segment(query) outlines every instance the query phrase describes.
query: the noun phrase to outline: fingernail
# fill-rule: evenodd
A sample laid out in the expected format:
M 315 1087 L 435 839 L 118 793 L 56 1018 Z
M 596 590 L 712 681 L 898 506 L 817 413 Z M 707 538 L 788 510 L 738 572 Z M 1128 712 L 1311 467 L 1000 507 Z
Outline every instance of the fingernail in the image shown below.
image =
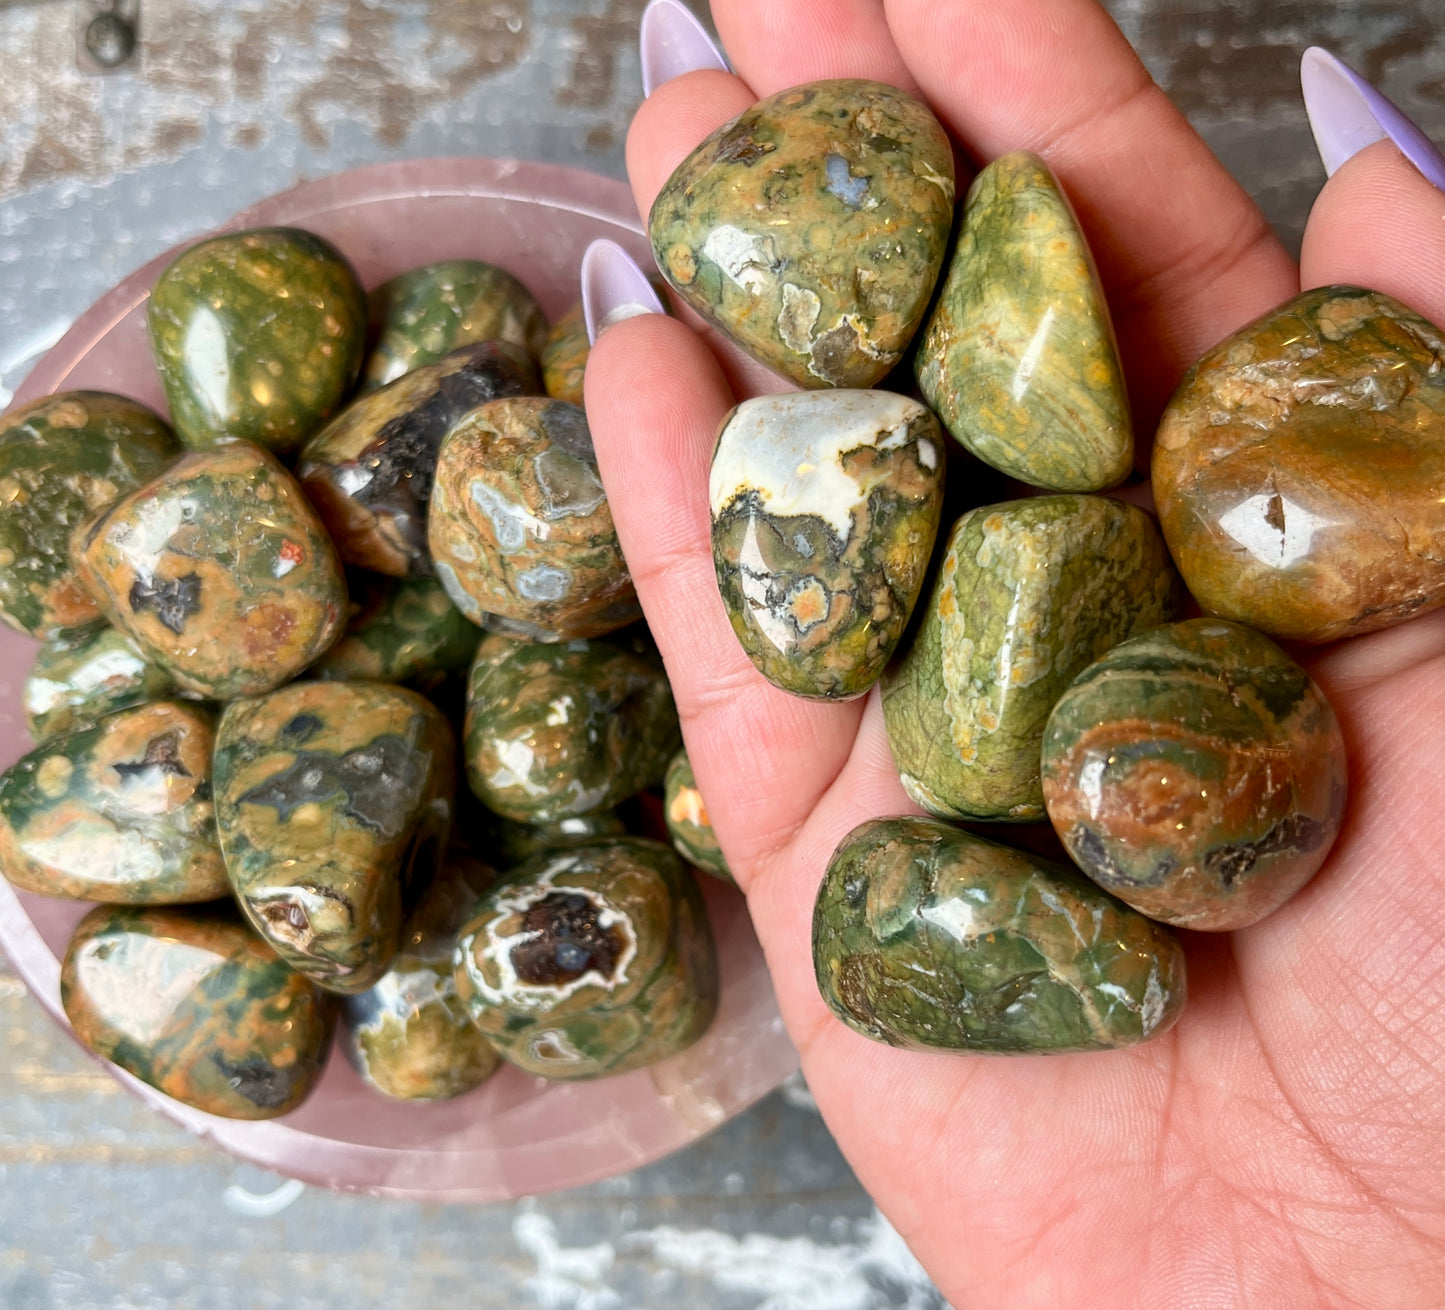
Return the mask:
M 1410 118 L 1360 75 L 1323 48 L 1311 47 L 1304 54 L 1301 67 L 1301 86 L 1309 120 L 1327 175 L 1333 175 L 1347 160 L 1366 147 L 1383 139 L 1389 139 L 1434 186 L 1445 191 L 1445 156 Z
M 639 266 L 621 246 L 611 240 L 599 239 L 590 245 L 583 257 L 580 276 L 582 301 L 589 342 L 594 344 L 602 331 L 618 322 L 644 314 L 664 314 L 665 310 L 647 277 Z
M 680 0 L 651 0 L 641 19 L 639 44 L 644 95 L 649 97 L 658 86 L 687 72 L 708 69 L 729 71 L 728 64 L 699 20 Z

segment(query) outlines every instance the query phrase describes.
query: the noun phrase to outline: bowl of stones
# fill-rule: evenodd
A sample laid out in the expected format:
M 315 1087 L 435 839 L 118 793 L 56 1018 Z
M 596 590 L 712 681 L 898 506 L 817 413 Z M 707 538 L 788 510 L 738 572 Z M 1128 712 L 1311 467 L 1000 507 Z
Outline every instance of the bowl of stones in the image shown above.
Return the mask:
M 385 1095 L 363 1077 L 354 1053 L 359 986 L 349 988 L 330 1054 L 300 1105 L 274 1117 L 242 1118 L 209 1112 L 162 1093 L 161 1070 L 131 1062 L 149 1081 L 107 1062 L 106 1068 L 156 1110 L 239 1157 L 290 1176 L 329 1187 L 432 1201 L 489 1201 L 578 1185 L 639 1167 L 703 1135 L 774 1088 L 796 1067 L 743 899 L 724 879 L 698 877 L 675 860 L 666 878 L 686 878 L 686 915 L 711 925 L 718 981 L 715 1018 L 686 1017 L 686 1047 L 612 1076 L 556 1079 L 532 1073 L 526 1060 L 506 1062 L 473 1089 L 441 1099 L 406 1099 Z M 300 228 L 340 250 L 368 294 L 410 271 L 442 261 L 483 261 L 517 278 L 554 325 L 576 304 L 579 262 L 592 239 L 610 237 L 644 261 L 649 250 L 628 191 L 616 182 L 556 166 L 478 159 L 439 159 L 384 164 L 308 183 L 259 203 L 231 220 L 221 232 Z M 66 976 L 77 1026 L 106 1028 L 107 987 L 119 995 L 130 983 L 105 971 L 131 950 L 140 976 L 165 992 L 193 965 L 135 947 L 135 932 L 117 947 L 117 916 L 79 923 L 93 907 L 85 901 L 23 891 L 25 878 L 0 879 L 0 945 L 35 996 L 57 1021 L 75 1033 L 62 1002 L 62 963 L 73 937 L 72 962 Z M 168 403 L 147 327 L 148 305 L 159 279 L 181 253 L 178 247 L 132 274 L 94 305 L 40 362 L 16 395 L 12 411 L 58 392 L 112 392 L 184 421 Z M 35 749 L 26 729 L 25 685 L 40 643 L 0 626 L 0 768 L 9 769 Z M 603 970 L 640 961 L 645 945 L 617 932 L 618 909 L 591 913 L 545 964 L 556 973 L 536 980 L 564 1000 L 573 993 L 563 949 Z M 314 729 L 330 714 L 375 723 L 421 699 L 410 692 L 385 693 L 337 707 L 324 673 L 275 693 L 293 698 L 283 729 Z M 151 748 L 131 769 L 181 776 L 196 714 L 184 700 L 149 714 L 165 716 L 165 760 Z M 474 953 L 484 966 L 511 911 L 515 938 L 525 946 L 539 909 L 520 910 L 516 892 L 483 927 L 472 924 Z M 126 596 L 150 606 L 150 617 L 172 628 L 189 595 L 183 577 L 167 590 L 125 574 Z M 229 732 L 232 771 L 265 768 L 266 706 Z M 243 795 L 285 818 L 304 814 L 284 794 L 290 774 L 273 774 Z M 237 964 L 239 918 L 227 910 L 202 945 L 229 957 L 234 968 L 262 969 L 255 959 Z M 228 476 L 270 498 L 279 466 L 268 456 L 255 456 L 252 474 L 228 454 Z M 556 886 L 544 900 L 563 921 L 587 897 L 555 870 Z M 379 550 L 405 549 L 409 526 L 400 514 L 390 536 L 369 519 L 359 533 Z M 655 790 L 631 802 L 631 827 L 658 829 L 663 808 Z M 600 865 L 630 859 L 625 841 L 601 847 L 592 874 L 624 883 L 636 870 L 611 875 Z M 256 1078 L 244 1058 L 232 1050 L 215 1060 L 234 1088 Z M 230 684 L 196 675 L 188 690 L 204 699 L 227 700 Z M 243 859 L 222 840 L 228 864 L 250 870 L 261 839 L 250 829 Z M 73 761 L 65 761 L 66 780 L 40 767 L 29 783 L 47 796 L 70 777 Z M 660 1025 L 677 1001 L 653 995 L 645 1019 Z M 217 327 L 213 318 L 187 326 L 191 350 Z M 129 1013 L 132 1030 L 165 1019 L 158 1001 L 152 1015 Z M 289 1010 L 292 1036 L 316 1020 L 303 1008 Z M 658 893 L 634 879 L 633 900 L 645 910 Z M 491 655 L 487 675 L 494 678 L 514 653 L 501 647 Z M 389 357 L 370 382 L 378 386 L 401 370 Z M 99 558 L 118 535 L 110 530 L 85 551 Z M 364 752 L 353 752 L 344 763 L 355 772 L 375 762 Z M 370 603 L 351 574 L 352 614 Z M 168 919 L 157 913 L 144 931 L 164 938 Z M 461 740 L 460 695 L 446 706 Z M 292 773 L 308 757 L 298 739 L 289 758 Z M 474 985 L 485 993 L 495 982 L 479 964 Z M 689 954 L 674 946 L 658 972 Z M 294 458 L 283 441 L 270 443 L 283 460 Z M 485 822 L 464 809 L 458 824 Z M 428 796 L 450 782 L 432 776 Z M 266 380 L 251 379 L 250 393 L 260 395 Z M 515 824 L 507 831 L 514 842 L 526 837 Z M 444 722 L 429 740 L 446 741 Z M 520 947 L 506 967 L 520 968 Z M 620 650 L 617 660 L 643 658 Z M 201 959 L 200 944 L 185 959 Z

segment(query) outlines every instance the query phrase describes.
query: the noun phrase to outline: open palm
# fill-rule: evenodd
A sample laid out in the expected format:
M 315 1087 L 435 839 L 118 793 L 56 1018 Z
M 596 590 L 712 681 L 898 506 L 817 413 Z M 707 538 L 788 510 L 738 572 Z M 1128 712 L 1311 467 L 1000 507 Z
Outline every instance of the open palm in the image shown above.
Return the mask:
M 843 706 L 799 702 L 763 682 L 734 641 L 712 576 L 706 485 L 711 442 L 720 418 L 742 392 L 765 385 L 714 339 L 676 320 L 643 316 L 608 329 L 588 363 L 587 402 L 604 479 L 646 614 L 668 664 L 697 778 L 766 950 L 783 1013 L 824 1116 L 858 1174 L 950 1298 L 961 1307 L 1430 1306 L 1445 1304 L 1445 752 L 1445 613 L 1311 656 L 1309 663 L 1339 712 L 1351 753 L 1351 811 L 1330 860 L 1302 895 L 1259 926 L 1227 936 L 1186 935 L 1191 995 L 1182 1022 L 1163 1038 L 1130 1051 L 1031 1059 L 909 1054 L 869 1043 L 829 1015 L 814 986 L 809 938 L 812 902 L 827 858 L 846 831 L 869 817 L 912 812 L 891 762 L 877 696 Z M 714 0 L 714 18 L 740 76 L 700 71 L 665 84 L 643 105 L 628 140 L 632 182 L 643 214 L 676 164 L 711 130 L 766 94 L 815 78 L 850 76 L 888 81 L 925 97 L 968 154 L 984 160 L 1017 148 L 1042 153 L 1070 192 L 1097 257 L 1116 321 L 1140 429 L 1146 432 L 1187 365 L 1215 341 L 1304 288 L 1343 281 L 1386 290 L 1438 322 L 1445 318 L 1445 200 L 1387 143 L 1362 152 L 1333 178 L 1317 205 L 1297 268 L 1251 203 L 1153 84 L 1107 15 L 1088 0 Z

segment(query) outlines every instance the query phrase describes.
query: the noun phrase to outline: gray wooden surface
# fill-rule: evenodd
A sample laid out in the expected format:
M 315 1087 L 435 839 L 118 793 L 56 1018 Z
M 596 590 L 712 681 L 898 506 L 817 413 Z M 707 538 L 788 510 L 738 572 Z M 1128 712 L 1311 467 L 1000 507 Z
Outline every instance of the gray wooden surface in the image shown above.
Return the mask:
M 424 1307 L 448 1301 L 476 1310 L 640 1310 L 679 1306 L 710 1310 L 936 1310 L 943 1302 L 858 1186 L 799 1085 L 786 1089 L 686 1151 L 621 1179 L 532 1202 L 449 1208 L 331 1195 L 238 1164 L 143 1109 L 58 1033 L 0 958 L 0 1308 L 98 1307 Z M 133 68 L 102 79 L 76 71 L 75 0 L 0 0 L 0 407 L 33 361 L 103 289 L 161 250 L 296 180 L 385 159 L 468 153 L 539 158 L 621 176 L 624 128 L 640 94 L 635 35 L 641 0 L 142 0 L 142 51 Z M 1293 244 L 1322 178 L 1298 96 L 1297 57 L 1308 43 L 1325 44 L 1362 69 L 1438 137 L 1445 138 L 1445 2 L 1428 0 L 1113 0 L 1111 8 L 1156 75 Z

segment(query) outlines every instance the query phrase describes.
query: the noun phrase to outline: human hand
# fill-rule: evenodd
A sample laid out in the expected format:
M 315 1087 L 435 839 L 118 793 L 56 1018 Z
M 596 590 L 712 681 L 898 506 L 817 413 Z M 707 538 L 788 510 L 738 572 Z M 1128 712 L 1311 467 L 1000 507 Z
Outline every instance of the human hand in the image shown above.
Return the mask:
M 738 647 L 718 596 L 710 548 L 707 479 L 713 434 L 735 399 L 780 385 L 688 316 L 634 318 L 605 330 L 587 365 L 587 409 L 618 532 L 675 690 L 690 756 L 729 864 L 746 892 L 785 1019 L 824 1117 L 865 1185 L 956 1306 L 1438 1306 L 1445 1281 L 1445 983 L 1445 772 L 1436 727 L 1445 714 L 1445 612 L 1305 657 L 1341 718 L 1352 763 L 1349 813 L 1330 858 L 1303 893 L 1260 925 L 1228 935 L 1185 934 L 1191 993 L 1182 1021 L 1161 1039 L 1124 1051 L 1030 1059 L 922 1055 L 874 1045 L 837 1022 L 817 994 L 809 942 L 813 899 L 827 859 L 843 835 L 866 818 L 914 812 L 896 779 L 877 697 L 835 706 L 795 700 L 766 683 Z M 924 97 L 968 154 L 983 161 L 1018 148 L 1042 153 L 1068 189 L 1096 255 L 1115 320 L 1141 438 L 1188 365 L 1216 341 L 1305 288 L 1345 281 L 1389 292 L 1436 322 L 1445 322 L 1445 197 L 1387 141 L 1361 151 L 1339 169 L 1318 200 L 1296 268 L 1255 207 L 1161 93 L 1095 0 L 715 0 L 714 19 L 739 74 L 699 70 L 657 86 L 632 124 L 627 159 L 640 212 L 702 137 L 764 95 L 818 77 L 867 77 Z

